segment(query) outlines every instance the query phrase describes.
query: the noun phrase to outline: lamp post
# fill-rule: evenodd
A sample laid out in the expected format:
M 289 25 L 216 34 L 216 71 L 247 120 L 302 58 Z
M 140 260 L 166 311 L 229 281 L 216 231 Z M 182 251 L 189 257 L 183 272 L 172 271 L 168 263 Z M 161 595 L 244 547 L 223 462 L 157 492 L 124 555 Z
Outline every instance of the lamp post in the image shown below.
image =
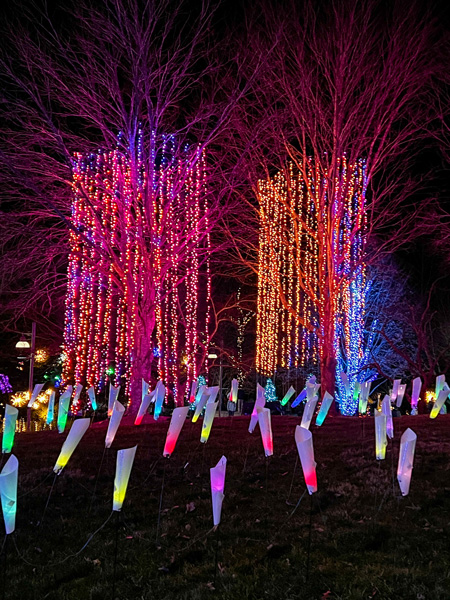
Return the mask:
M 26 339 L 24 334 L 16 345 L 16 349 L 30 349 L 30 353 L 29 358 L 30 362 L 29 373 L 28 389 L 29 393 L 29 398 L 30 400 L 33 390 L 34 366 L 36 343 L 36 322 L 32 322 L 31 341 L 31 348 L 29 343 Z M 27 407 L 27 431 L 31 431 L 31 407 Z

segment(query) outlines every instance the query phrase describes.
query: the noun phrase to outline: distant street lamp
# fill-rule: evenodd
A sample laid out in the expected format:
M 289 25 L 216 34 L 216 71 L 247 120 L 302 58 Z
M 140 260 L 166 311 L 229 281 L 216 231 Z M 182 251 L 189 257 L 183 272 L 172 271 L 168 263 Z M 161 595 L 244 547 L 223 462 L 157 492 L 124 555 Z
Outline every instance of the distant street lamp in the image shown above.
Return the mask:
M 16 345 L 16 349 L 30 349 L 29 360 L 30 360 L 29 377 L 28 392 L 29 390 L 29 398 L 30 400 L 33 390 L 34 364 L 35 357 L 36 341 L 36 323 L 32 321 L 32 327 L 31 336 L 31 347 L 24 333 Z M 27 431 L 31 431 L 31 407 L 27 407 Z

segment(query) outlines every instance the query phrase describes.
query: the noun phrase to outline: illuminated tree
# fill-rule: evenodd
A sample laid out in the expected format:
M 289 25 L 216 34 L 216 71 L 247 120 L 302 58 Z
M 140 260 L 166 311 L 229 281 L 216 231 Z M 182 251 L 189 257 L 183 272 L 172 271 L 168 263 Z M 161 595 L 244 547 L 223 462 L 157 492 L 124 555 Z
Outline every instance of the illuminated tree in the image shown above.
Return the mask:
M 364 267 L 416 236 L 420 225 L 416 210 L 408 210 L 409 201 L 418 184 L 411 171 L 411 166 L 436 116 L 436 76 L 440 74 L 440 51 L 443 39 L 434 20 L 414 7 L 397 3 L 381 8 L 376 1 L 359 2 L 331 1 L 319 7 L 311 1 L 298 6 L 293 2 L 286 11 L 273 9 L 266 3 L 262 7 L 263 18 L 249 26 L 252 51 L 255 61 L 267 56 L 257 92 L 242 112 L 240 140 L 251 156 L 249 171 L 258 201 L 256 215 L 263 228 L 273 228 L 275 238 L 282 240 L 282 245 L 271 256 L 268 250 L 258 274 L 269 292 L 261 302 L 270 319 L 276 317 L 277 306 L 283 306 L 285 318 L 291 320 L 295 347 L 303 341 L 314 354 L 313 336 L 317 339 L 322 391 L 335 391 L 337 327 L 340 319 L 342 303 L 359 277 L 363 290 Z M 258 265 L 250 262 L 249 255 L 258 256 L 257 243 L 249 248 L 248 224 L 237 246 L 240 259 L 258 273 Z M 271 352 L 277 365 L 282 360 L 274 354 L 276 346 L 286 358 L 289 339 L 274 338 L 263 352 Z M 370 248 L 365 243 L 375 232 L 380 243 Z M 349 210 L 349 201 L 360 197 L 354 210 Z M 294 328 L 300 328 L 297 345 Z M 289 273 L 289 264 L 295 266 L 294 273 Z M 358 251 L 357 236 L 363 241 Z M 293 260 L 284 262 L 289 253 Z
M 70 254 L 65 342 L 69 357 L 64 376 L 97 383 L 114 361 L 117 378 L 129 372 L 132 402 L 140 400 L 140 377 L 160 373 L 178 387 L 178 381 L 195 377 L 208 352 L 207 330 L 209 285 L 208 250 L 210 232 L 223 215 L 226 193 L 217 183 L 224 173 L 216 147 L 204 152 L 227 127 L 233 108 L 249 83 L 245 83 L 224 94 L 213 30 L 214 9 L 206 2 L 195 7 L 182 0 L 167 0 L 142 3 L 137 0 L 109 0 L 96 4 L 81 0 L 68 11 L 55 6 L 53 14 L 26 3 L 19 6 L 2 37 L 0 63 L 2 119 L 4 123 L 0 156 L 2 184 L 0 194 L 5 217 L 0 224 L 0 244 L 5 253 L 0 274 L 3 298 L 12 324 L 39 311 L 45 314 L 47 331 L 57 328 L 52 312 L 64 293 L 66 262 Z M 196 324 L 196 315 L 201 313 L 201 333 Z

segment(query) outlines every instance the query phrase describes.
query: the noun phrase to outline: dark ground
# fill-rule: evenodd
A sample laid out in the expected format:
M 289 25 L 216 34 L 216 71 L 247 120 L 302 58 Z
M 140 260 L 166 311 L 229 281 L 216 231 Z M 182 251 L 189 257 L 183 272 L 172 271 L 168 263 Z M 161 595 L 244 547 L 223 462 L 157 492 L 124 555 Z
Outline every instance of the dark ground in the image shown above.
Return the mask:
M 39 525 L 53 480 L 52 469 L 65 436 L 52 432 L 17 435 L 14 451 L 20 462 L 17 528 L 7 543 L 6 568 L 3 554 L 0 575 L 0 599 L 113 599 L 116 512 L 82 552 L 74 556 L 111 514 L 116 450 L 139 444 L 127 494 L 117 531 L 117 561 L 115 599 L 256 599 L 291 600 L 304 599 L 351 600 L 355 599 L 448 600 L 450 596 L 450 416 L 440 416 L 433 422 L 426 416 L 394 418 L 395 440 L 388 444 L 386 461 L 375 461 L 373 418 L 328 418 L 320 429 L 312 425 L 319 491 L 310 499 L 305 488 L 294 440 L 296 417 L 273 417 L 274 457 L 265 460 L 258 426 L 252 435 L 247 432 L 249 417 L 216 418 L 207 446 L 199 445 L 201 422 L 186 422 L 173 456 L 167 460 L 161 458 L 168 418 L 136 427 L 123 422 L 112 448 L 106 452 L 91 510 L 90 505 L 102 455 L 106 425 L 96 425 L 87 432 L 62 475 L 57 478 L 43 522 Z M 409 425 L 418 435 L 415 464 L 409 497 L 401 498 L 396 479 L 400 435 Z M 224 454 L 228 460 L 221 526 L 213 532 L 208 469 Z M 158 512 L 164 469 L 165 479 L 159 536 L 156 544 Z

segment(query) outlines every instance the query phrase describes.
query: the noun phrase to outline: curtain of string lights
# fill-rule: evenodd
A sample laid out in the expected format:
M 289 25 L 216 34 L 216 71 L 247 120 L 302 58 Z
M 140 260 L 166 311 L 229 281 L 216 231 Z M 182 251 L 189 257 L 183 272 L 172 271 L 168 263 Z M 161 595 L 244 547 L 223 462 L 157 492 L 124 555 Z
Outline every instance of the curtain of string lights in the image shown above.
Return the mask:
M 329 293 L 334 331 L 334 342 L 332 350 L 336 355 L 338 372 L 342 369 L 348 373 L 351 384 L 351 393 L 348 398 L 342 386 L 337 388 L 341 412 L 351 415 L 354 411 L 353 391 L 364 357 L 364 326 L 367 279 L 364 258 L 366 219 L 365 195 L 366 191 L 365 162 L 361 160 L 349 165 L 344 155 L 338 163 L 334 185 L 330 186 L 328 175 L 319 162 L 308 159 L 301 171 L 291 163 L 272 177 L 258 182 L 257 193 L 260 212 L 256 368 L 261 375 L 272 376 L 278 368 L 318 367 L 325 348 L 323 344 L 326 314 L 324 307 L 324 296 Z
M 210 315 L 211 283 L 209 259 L 210 250 L 205 155 L 200 148 L 178 147 L 172 135 L 158 137 L 153 131 L 146 136 L 140 127 L 132 143 L 125 144 L 120 134 L 116 149 L 86 155 L 76 154 L 73 161 L 73 195 L 65 320 L 63 381 L 102 388 L 111 373 L 116 384 L 125 384 L 127 395 L 134 380 L 140 393 L 141 376 L 150 379 L 160 378 L 172 391 L 176 402 L 185 392 L 180 389 L 198 376 L 199 344 L 207 340 Z

